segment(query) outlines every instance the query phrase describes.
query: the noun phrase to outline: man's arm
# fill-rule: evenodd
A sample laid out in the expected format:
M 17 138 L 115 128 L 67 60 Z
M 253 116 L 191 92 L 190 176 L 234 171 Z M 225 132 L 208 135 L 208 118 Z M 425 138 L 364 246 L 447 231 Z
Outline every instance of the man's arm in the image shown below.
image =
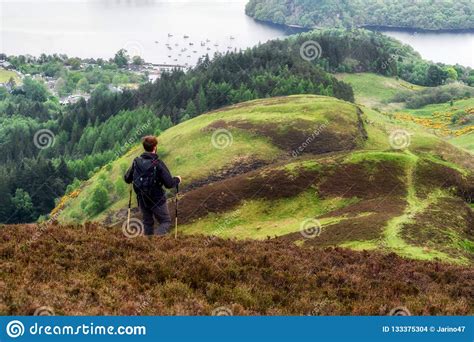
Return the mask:
M 169 189 L 176 187 L 180 182 L 181 181 L 180 177 L 172 177 L 172 176 L 169 170 L 163 161 L 162 162 L 160 159 L 158 169 L 157 167 L 158 172 L 158 176 L 164 186 Z
M 127 184 L 131 184 L 133 181 L 133 177 L 135 161 L 132 164 L 132 165 L 125 174 L 124 177 L 124 179 Z

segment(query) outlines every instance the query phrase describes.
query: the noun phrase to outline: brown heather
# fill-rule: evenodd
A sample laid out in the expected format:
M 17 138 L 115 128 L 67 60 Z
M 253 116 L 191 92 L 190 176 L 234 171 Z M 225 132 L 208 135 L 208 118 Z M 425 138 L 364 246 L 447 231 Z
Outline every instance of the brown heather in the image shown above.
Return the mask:
M 194 236 L 174 238 L 126 238 L 119 229 L 108 229 L 90 224 L 83 226 L 51 226 L 40 233 L 37 225 L 0 226 L 0 315 L 31 315 L 38 307 L 48 306 L 58 315 L 209 315 L 218 307 L 225 307 L 238 315 L 387 315 L 394 307 L 405 306 L 415 315 L 468 315 L 474 313 L 474 268 L 404 259 L 395 255 L 370 252 L 359 252 L 338 248 L 316 249 L 299 247 L 282 240 L 254 241 L 234 241 Z

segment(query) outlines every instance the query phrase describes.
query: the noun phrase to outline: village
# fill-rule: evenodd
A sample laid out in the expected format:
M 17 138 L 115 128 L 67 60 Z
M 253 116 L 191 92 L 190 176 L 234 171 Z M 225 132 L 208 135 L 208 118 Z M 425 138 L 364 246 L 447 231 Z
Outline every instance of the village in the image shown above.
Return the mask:
M 95 87 L 82 87 L 66 94 L 61 89 L 62 83 L 66 81 L 61 77 L 56 77 L 47 75 L 43 72 L 31 74 L 22 72 L 11 63 L 3 53 L 0 57 L 0 88 L 3 88 L 10 92 L 19 87 L 25 77 L 29 77 L 43 84 L 54 96 L 58 98 L 61 105 L 73 104 L 82 99 L 88 100 Z M 161 64 L 147 63 L 143 61 L 140 63 L 129 63 L 117 71 L 123 74 L 132 75 L 133 82 L 125 82 L 115 81 L 115 77 L 110 82 L 106 82 L 108 89 L 112 92 L 116 92 L 120 93 L 127 89 L 136 89 L 142 84 L 148 82 L 152 83 L 161 77 L 161 73 L 176 69 L 185 70 L 187 66 L 176 64 Z M 82 61 L 75 67 L 68 65 L 64 65 L 65 70 L 73 70 L 76 72 L 95 70 L 100 70 L 103 66 L 92 60 Z M 34 57 L 28 55 L 24 58 L 28 61 L 34 60 Z

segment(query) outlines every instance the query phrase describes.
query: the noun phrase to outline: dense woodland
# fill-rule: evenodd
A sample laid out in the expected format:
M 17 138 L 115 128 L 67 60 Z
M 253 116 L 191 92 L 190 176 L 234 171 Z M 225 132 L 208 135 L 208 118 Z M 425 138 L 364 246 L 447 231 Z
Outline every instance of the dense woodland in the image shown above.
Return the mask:
M 441 1 L 425 0 L 344 0 L 340 1 L 326 0 L 250 0 L 246 8 L 247 14 L 259 20 L 288 25 L 296 25 L 309 28 L 318 27 L 341 27 L 350 28 L 368 26 L 412 28 L 430 30 L 474 29 L 474 5 L 472 0 L 445 0 Z

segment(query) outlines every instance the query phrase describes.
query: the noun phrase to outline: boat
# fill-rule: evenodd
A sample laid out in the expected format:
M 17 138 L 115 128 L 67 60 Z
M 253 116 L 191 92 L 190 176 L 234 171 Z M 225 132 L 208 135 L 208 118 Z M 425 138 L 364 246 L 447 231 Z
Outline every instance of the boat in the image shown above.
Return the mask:
M 188 35 L 184 35 L 183 37 L 184 39 L 188 39 L 190 37 Z
M 192 46 L 195 44 L 191 42 L 190 41 L 189 45 Z
M 230 39 L 233 40 L 236 38 L 234 36 L 230 36 Z
M 169 33 L 168 32 L 168 37 L 173 37 L 173 35 Z

